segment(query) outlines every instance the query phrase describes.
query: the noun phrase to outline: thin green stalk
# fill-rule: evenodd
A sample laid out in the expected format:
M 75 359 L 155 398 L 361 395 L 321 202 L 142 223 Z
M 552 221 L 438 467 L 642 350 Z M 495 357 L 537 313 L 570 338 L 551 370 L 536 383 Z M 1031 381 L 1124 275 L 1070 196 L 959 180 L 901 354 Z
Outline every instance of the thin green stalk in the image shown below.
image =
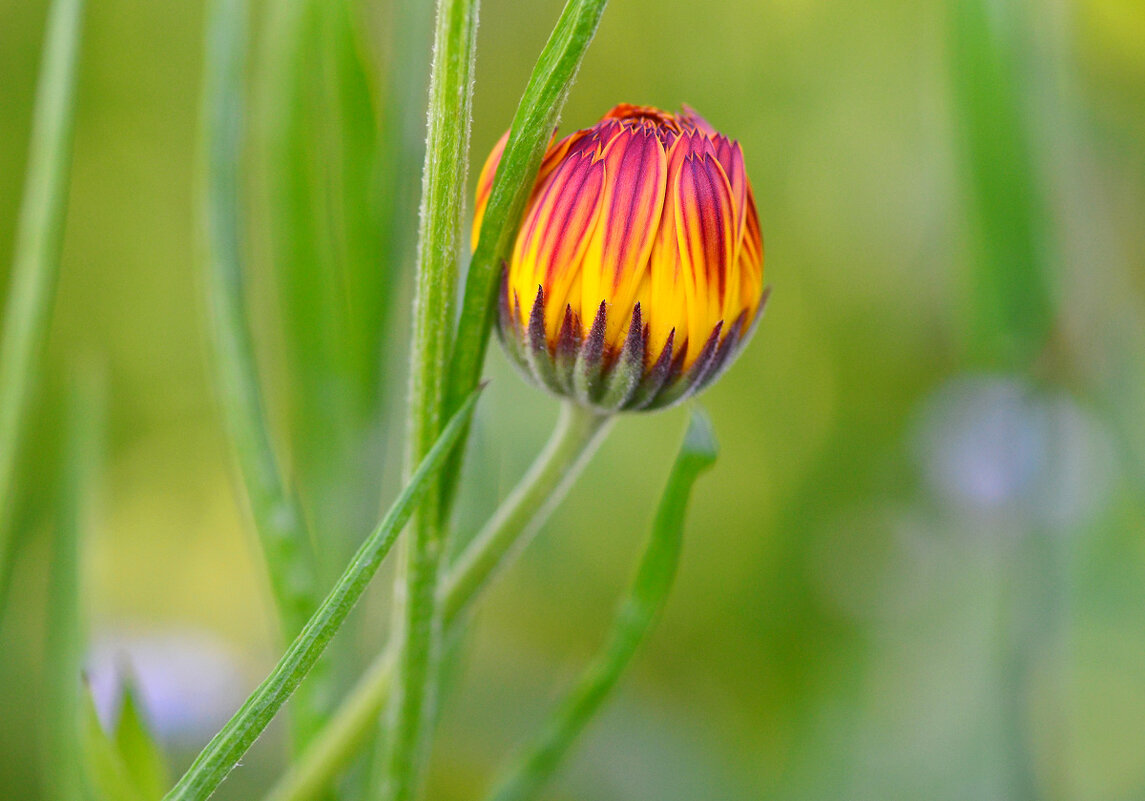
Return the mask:
M 479 381 L 493 321 L 496 289 L 500 280 L 502 265 L 508 258 L 535 177 L 580 65 L 600 22 L 607 0 L 568 0 L 554 29 L 539 57 L 513 119 L 508 140 L 494 180 L 478 243 L 467 274 L 464 299 L 451 360 L 446 410 L 455 407 Z
M 59 270 L 69 178 L 74 122 L 75 90 L 84 0 L 54 0 L 50 9 L 37 89 L 24 192 L 17 229 L 11 281 L 0 338 L 0 611 L 3 607 L 10 568 L 13 517 L 15 509 L 16 468 L 29 406 L 41 373 L 40 360 L 47 334 Z
M 98 374 L 82 372 L 68 403 L 67 427 L 50 571 L 48 610 L 49 618 L 45 654 L 45 730 L 44 765 L 41 774 L 45 781 L 45 798 L 51 801 L 73 801 L 82 797 L 84 784 L 81 754 L 81 716 L 82 666 L 85 636 L 81 597 L 84 501 L 98 457 L 103 425 L 104 392 Z
M 490 795 L 491 801 L 525 801 L 536 796 L 553 774 L 575 741 L 609 696 L 663 608 L 677 569 L 681 547 L 685 512 L 692 486 L 699 475 L 715 462 L 716 447 L 709 420 L 699 410 L 693 416 L 660 504 L 647 545 L 630 589 L 618 611 L 607 643 L 577 684 L 543 728 L 536 740 L 509 770 Z
M 442 614 L 447 626 L 454 624 L 500 568 L 530 541 L 562 500 L 609 430 L 615 416 L 602 415 L 571 402 L 564 402 L 552 437 L 521 481 L 451 567 L 442 586 Z
M 242 155 L 244 57 L 247 41 L 247 10 L 245 0 L 214 0 L 211 6 L 205 64 L 204 118 L 205 122 L 206 178 L 202 202 L 205 222 L 207 289 L 212 321 L 216 378 L 224 419 L 238 465 L 254 525 L 260 539 L 284 638 L 295 636 L 307 622 L 322 596 L 314 551 L 298 499 L 285 480 L 272 444 L 247 314 L 242 244 L 244 214 L 242 201 L 240 160 Z M 324 682 L 311 680 L 292 704 L 296 741 L 304 742 L 318 727 L 325 712 L 321 703 Z
M 417 261 L 411 370 L 408 464 L 420 458 L 439 431 L 459 269 L 461 217 L 464 207 L 479 0 L 439 0 L 431 70 L 426 155 L 424 163 Z M 435 718 L 435 690 L 441 623 L 436 604 L 440 565 L 445 547 L 445 528 L 436 491 L 415 518 L 411 536 L 404 544 L 401 570 L 395 585 L 396 638 L 398 645 L 397 679 L 386 717 L 385 752 L 378 776 L 380 795 L 392 801 L 406 801 L 417 794 L 430 741 L 430 722 Z
M 603 417 L 570 403 L 564 406 L 551 438 L 515 489 L 451 567 L 441 585 L 440 609 L 447 632 L 457 626 L 487 586 L 493 574 L 527 543 L 562 500 L 610 429 L 613 417 Z M 307 801 L 316 797 L 353 758 L 371 730 L 388 699 L 392 684 L 395 651 L 392 647 L 381 652 L 314 743 L 288 771 L 268 795 L 265 801 Z
M 446 425 L 440 437 L 414 472 L 409 482 L 379 524 L 363 543 L 336 584 L 273 669 L 230 720 L 207 745 L 172 790 L 164 797 L 164 801 L 202 801 L 210 796 L 286 701 L 325 649 L 330 640 L 342 625 L 413 512 L 426 496 L 451 449 L 456 445 L 474 411 L 478 395 L 474 394 Z

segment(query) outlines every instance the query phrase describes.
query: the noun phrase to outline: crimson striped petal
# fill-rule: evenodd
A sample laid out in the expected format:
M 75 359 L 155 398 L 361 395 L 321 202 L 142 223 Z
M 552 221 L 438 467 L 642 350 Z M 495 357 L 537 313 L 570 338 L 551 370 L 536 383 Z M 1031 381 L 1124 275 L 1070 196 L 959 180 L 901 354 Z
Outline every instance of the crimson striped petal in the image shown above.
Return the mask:
M 551 342 L 555 341 L 571 287 L 579 272 L 582 260 L 600 216 L 601 194 L 605 171 L 604 162 L 596 159 L 590 152 L 564 160 L 556 169 L 537 201 L 530 209 L 523 223 L 514 251 L 509 274 L 509 282 L 522 297 L 530 297 L 543 286 L 545 298 L 545 327 Z
M 606 176 L 600 221 L 589 246 L 582 272 L 582 307 L 585 318 L 604 300 L 610 307 L 605 338 L 609 345 L 619 350 L 629 320 L 637 289 L 647 267 L 664 202 L 667 170 L 666 155 L 655 134 L 643 128 L 631 128 L 620 132 L 612 139 L 603 155 Z
M 694 359 L 697 343 L 722 320 L 729 279 L 735 279 L 738 290 L 738 275 L 731 274 L 734 267 L 734 203 L 726 176 L 712 155 L 686 157 L 681 167 L 674 211 L 681 261 L 686 278 L 684 286 L 692 288 L 688 298 L 690 339 L 688 357 Z

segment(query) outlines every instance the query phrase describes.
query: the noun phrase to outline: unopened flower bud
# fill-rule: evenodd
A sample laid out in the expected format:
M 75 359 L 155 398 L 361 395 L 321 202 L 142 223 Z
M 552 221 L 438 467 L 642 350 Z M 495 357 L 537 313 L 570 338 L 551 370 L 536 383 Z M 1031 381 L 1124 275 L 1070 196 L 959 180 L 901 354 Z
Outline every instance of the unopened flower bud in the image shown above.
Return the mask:
M 687 107 L 678 116 L 653 108 L 618 105 L 593 127 L 577 131 L 551 145 L 542 161 L 500 289 L 499 335 L 512 359 L 535 381 L 557 394 L 604 411 L 662 408 L 678 402 L 709 385 L 731 362 L 750 335 L 764 305 L 762 236 L 740 145 L 715 131 L 708 122 Z M 478 182 L 474 246 L 505 142 L 505 134 L 487 159 Z

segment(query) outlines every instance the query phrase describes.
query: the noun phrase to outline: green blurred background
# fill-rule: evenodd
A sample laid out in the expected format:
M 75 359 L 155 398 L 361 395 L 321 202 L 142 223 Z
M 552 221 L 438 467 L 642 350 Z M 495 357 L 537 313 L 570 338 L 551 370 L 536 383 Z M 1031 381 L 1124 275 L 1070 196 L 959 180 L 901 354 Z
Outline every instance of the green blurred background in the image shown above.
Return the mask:
M 547 797 L 554 799 L 1145 799 L 1145 6 L 1137 0 L 867 0 L 737 0 L 716 4 L 613 0 L 570 96 L 563 130 L 589 125 L 616 102 L 693 106 L 743 146 L 762 221 L 773 300 L 754 341 L 727 376 L 703 397 L 723 446 L 719 463 L 696 487 L 679 580 L 659 628 Z M 204 7 L 188 0 L 99 0 L 86 11 L 72 185 L 58 299 L 18 497 L 0 499 L 17 513 L 19 552 L 0 633 L 0 799 L 35 799 L 48 561 L 61 410 L 76 362 L 101 364 L 109 377 L 109 428 L 84 556 L 92 677 L 99 698 L 114 693 L 116 671 L 134 673 L 176 770 L 181 769 L 276 658 L 274 615 L 213 396 L 196 220 L 198 121 Z M 310 3 L 296 28 L 270 0 L 256 5 L 248 144 L 252 313 L 279 444 L 334 574 L 399 480 L 411 256 L 429 44 L 428 11 L 376 1 Z M 504 755 L 533 730 L 597 646 L 639 548 L 685 422 L 679 411 L 623 418 L 554 520 L 488 598 L 466 647 L 435 751 L 430 798 L 477 798 Z M 458 523 L 471 534 L 534 456 L 555 416 L 556 402 L 520 381 L 494 345 Z M 509 119 L 561 3 L 486 0 L 481 13 L 470 181 Z M 0 293 L 6 293 L 46 8 L 44 0 L 0 0 Z M 347 684 L 388 627 L 386 570 L 338 643 Z M 278 725 L 225 784 L 219 798 L 255 798 L 284 764 L 284 731 Z

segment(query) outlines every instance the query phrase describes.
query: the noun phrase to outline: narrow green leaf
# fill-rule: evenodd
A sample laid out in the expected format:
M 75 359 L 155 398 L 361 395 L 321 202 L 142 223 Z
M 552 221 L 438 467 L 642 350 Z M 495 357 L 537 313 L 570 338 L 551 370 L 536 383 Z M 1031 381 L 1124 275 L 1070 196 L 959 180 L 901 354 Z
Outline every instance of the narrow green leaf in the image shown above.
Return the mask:
M 1052 283 L 1048 261 L 1045 212 L 1046 205 L 1035 167 L 1028 109 L 1022 104 L 1029 72 L 1022 67 L 1024 38 L 1030 26 L 1023 18 L 1023 4 L 999 4 L 982 0 L 958 0 L 951 4 L 951 70 L 956 117 L 974 241 L 969 297 L 968 346 L 970 360 L 993 369 L 1020 369 L 1028 366 L 1045 346 L 1053 321 Z
M 149 801 L 136 787 L 115 743 L 104 730 L 99 719 L 89 685 L 84 684 L 81 701 L 81 733 L 82 763 L 85 779 L 86 795 L 99 801 Z
M 286 636 L 294 636 L 310 616 L 320 596 L 311 544 L 298 502 L 283 477 L 273 446 L 261 391 L 247 314 L 243 262 L 243 215 L 240 162 L 242 148 L 244 56 L 247 38 L 247 10 L 245 0 L 212 0 L 209 13 L 205 63 L 204 104 L 206 180 L 202 200 L 205 225 L 207 285 L 211 312 L 216 378 L 224 419 L 231 439 L 256 528 L 260 537 L 271 582 Z
M 521 801 L 534 797 L 550 778 L 581 733 L 612 691 L 663 607 L 675 575 L 680 553 L 685 511 L 692 487 L 697 477 L 714 463 L 716 456 L 715 440 L 707 417 L 697 409 L 693 413 L 686 436 L 662 497 L 647 545 L 631 587 L 616 616 L 607 643 L 534 741 L 498 784 L 490 797 L 495 801 Z
M 10 287 L 0 332 L 0 613 L 3 609 L 10 568 L 13 517 L 15 510 L 16 468 L 30 403 L 41 375 L 41 355 L 47 334 L 59 270 L 69 178 L 75 106 L 74 98 L 84 0 L 53 0 L 50 10 L 37 90 L 23 197 L 17 229 Z
M 115 732 L 115 745 L 133 785 L 142 797 L 151 801 L 161 799 L 170 782 L 166 761 L 161 749 L 152 734 L 139 701 L 135 687 L 129 682 L 123 687 L 123 698 Z
M 449 422 L 436 442 L 414 472 L 409 482 L 379 524 L 363 543 L 336 584 L 273 669 L 219 733 L 207 745 L 175 786 L 165 797 L 165 801 L 202 801 L 210 796 L 286 701 L 324 650 L 358 600 L 403 527 L 425 496 L 448 454 L 456 444 L 472 416 L 478 396 L 476 391 Z
M 536 64 L 513 119 L 508 140 L 494 180 L 479 239 L 467 276 L 464 299 L 451 361 L 446 410 L 454 408 L 479 381 L 492 325 L 496 290 L 501 276 L 502 264 L 508 258 L 531 187 L 580 65 L 600 22 L 607 0 L 568 0 L 561 15 Z

